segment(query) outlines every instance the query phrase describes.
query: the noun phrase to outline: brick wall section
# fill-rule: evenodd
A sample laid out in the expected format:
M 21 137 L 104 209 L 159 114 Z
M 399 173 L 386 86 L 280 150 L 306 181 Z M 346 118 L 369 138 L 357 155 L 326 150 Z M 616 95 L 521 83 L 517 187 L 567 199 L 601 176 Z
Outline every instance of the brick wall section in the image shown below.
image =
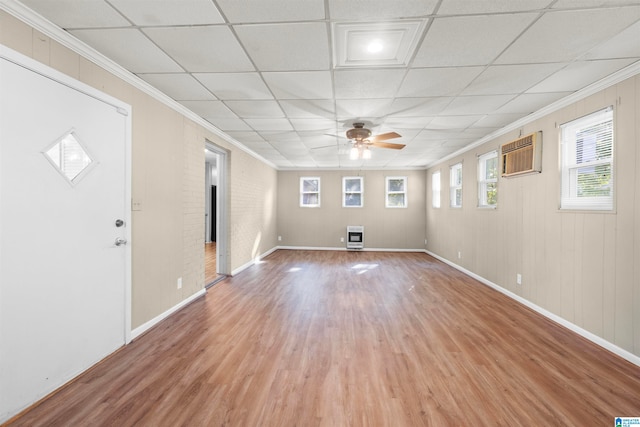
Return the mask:
M 183 269 L 184 273 L 183 280 L 183 291 L 184 297 L 191 295 L 204 287 L 204 250 L 205 192 L 204 139 L 200 136 L 194 124 L 185 119 L 183 146 L 184 159 L 183 168 L 183 186 L 182 190 L 183 200 L 182 206 L 183 212 Z
M 236 152 L 231 155 L 230 172 L 232 178 L 230 184 L 230 266 L 232 271 L 244 265 L 277 245 L 275 220 L 276 216 L 277 172 L 269 166 L 242 152 Z

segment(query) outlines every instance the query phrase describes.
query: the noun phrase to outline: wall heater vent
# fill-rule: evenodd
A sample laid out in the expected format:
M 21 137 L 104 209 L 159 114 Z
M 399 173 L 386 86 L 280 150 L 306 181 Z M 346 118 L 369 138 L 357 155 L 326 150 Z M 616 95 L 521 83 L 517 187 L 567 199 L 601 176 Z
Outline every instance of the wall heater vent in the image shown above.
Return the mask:
M 513 141 L 506 143 L 501 146 L 502 163 L 502 177 L 508 177 L 532 173 L 541 173 L 542 136 L 542 132 L 540 131 L 525 136 Z
M 346 244 L 347 249 L 363 249 L 364 245 L 364 226 L 347 226 L 347 246 Z

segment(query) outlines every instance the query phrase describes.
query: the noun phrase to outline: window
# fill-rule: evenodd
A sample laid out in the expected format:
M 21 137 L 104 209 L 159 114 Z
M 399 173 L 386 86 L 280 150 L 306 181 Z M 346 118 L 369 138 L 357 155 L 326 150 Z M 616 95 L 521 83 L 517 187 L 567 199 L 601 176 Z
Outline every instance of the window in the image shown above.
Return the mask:
M 320 207 L 320 177 L 300 177 L 300 207 Z
M 363 207 L 363 177 L 343 177 L 343 207 Z
M 59 173 L 67 179 L 70 184 L 75 185 L 90 168 L 96 165 L 76 135 L 74 131 L 69 131 L 62 137 L 47 148 L 43 153 L 47 159 L 56 169 Z
M 386 207 L 391 208 L 403 208 L 407 207 L 407 177 L 386 177 Z
M 441 200 L 441 179 L 440 181 L 441 176 L 440 171 L 432 173 L 432 206 L 435 208 L 440 208 Z
M 613 210 L 613 108 L 605 109 L 562 125 L 561 128 L 561 209 Z
M 497 203 L 497 188 L 498 166 L 498 160 L 497 151 L 493 151 L 480 156 L 479 155 L 478 162 L 478 207 L 496 207 Z
M 462 206 L 462 163 L 458 163 L 450 167 L 450 206 L 458 208 Z

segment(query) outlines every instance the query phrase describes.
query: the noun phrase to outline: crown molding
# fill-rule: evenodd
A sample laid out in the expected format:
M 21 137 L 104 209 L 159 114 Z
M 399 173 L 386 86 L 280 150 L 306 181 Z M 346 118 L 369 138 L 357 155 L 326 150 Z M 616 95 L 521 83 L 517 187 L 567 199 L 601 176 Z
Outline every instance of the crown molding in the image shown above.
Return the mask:
M 491 133 L 469 145 L 434 162 L 427 164 L 424 169 L 428 169 L 436 165 L 461 155 L 471 150 L 511 131 L 517 130 L 523 126 L 574 103 L 636 75 L 640 74 L 640 61 L 638 61 L 596 82 L 526 116 L 510 124 Z
M 201 126 L 230 144 L 275 169 L 279 168 L 274 164 L 248 148 L 181 104 L 171 98 L 124 68 L 40 15 L 17 0 L 0 0 L 0 8 L 35 29 L 114 75 Z

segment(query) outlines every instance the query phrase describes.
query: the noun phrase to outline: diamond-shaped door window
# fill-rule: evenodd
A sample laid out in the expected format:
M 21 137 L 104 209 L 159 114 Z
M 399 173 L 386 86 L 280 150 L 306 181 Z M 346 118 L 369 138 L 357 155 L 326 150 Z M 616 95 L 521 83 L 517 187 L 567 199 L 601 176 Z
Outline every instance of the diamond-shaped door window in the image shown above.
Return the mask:
M 46 149 L 43 153 L 48 160 L 72 185 L 75 185 L 95 163 L 81 142 L 77 137 L 74 131 L 69 131 Z

